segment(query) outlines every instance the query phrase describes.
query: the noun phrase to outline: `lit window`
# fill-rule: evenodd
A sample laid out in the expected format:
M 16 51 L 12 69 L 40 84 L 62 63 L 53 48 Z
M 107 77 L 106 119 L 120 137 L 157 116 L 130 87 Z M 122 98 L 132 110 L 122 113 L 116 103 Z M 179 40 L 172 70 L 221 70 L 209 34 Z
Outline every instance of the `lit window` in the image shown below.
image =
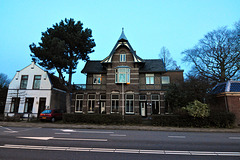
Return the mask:
M 83 110 L 82 111 L 83 107 L 83 95 L 81 94 L 77 94 L 76 97 L 75 110 L 75 112 L 82 112 Z
M 115 77 L 115 83 L 130 83 L 130 69 L 128 68 L 123 68 L 125 67 L 121 68 L 117 68 L 116 70 Z
M 94 74 L 93 77 L 93 84 L 101 84 L 101 74 Z
M 29 75 L 22 75 L 21 79 L 20 88 L 21 89 L 26 89 L 27 88 L 28 76 Z
M 40 89 L 41 76 L 40 75 L 36 75 L 34 76 L 33 89 Z
M 146 74 L 146 84 L 154 84 L 154 74 Z
M 126 54 L 120 54 L 120 62 L 126 62 Z
M 170 77 L 168 76 L 162 76 L 161 78 L 162 84 L 169 84 L 170 82 Z

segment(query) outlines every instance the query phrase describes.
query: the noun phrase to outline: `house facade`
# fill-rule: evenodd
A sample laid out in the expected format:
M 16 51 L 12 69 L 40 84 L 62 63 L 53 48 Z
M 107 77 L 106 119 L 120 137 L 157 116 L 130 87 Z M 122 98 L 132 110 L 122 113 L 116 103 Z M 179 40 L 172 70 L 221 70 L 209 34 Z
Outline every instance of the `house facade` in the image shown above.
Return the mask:
M 229 80 L 229 81 L 217 84 L 213 89 L 211 92 L 211 93 L 215 95 L 215 99 L 212 102 L 210 106 L 212 111 L 219 112 L 230 112 L 234 114 L 235 114 L 236 120 L 236 125 L 240 126 L 240 81 L 235 81 Z
M 58 78 L 53 75 L 42 69 L 33 62 L 30 65 L 19 71 L 18 70 L 16 74 L 10 83 L 8 88 L 8 92 L 5 107 L 4 113 L 9 116 L 13 116 L 17 113 L 21 113 L 25 117 L 32 116 L 37 117 L 44 109 L 48 108 L 52 108 L 65 109 L 66 103 L 66 94 L 64 86 L 60 82 Z
M 78 113 L 89 114 L 93 113 L 98 114 L 109 114 L 116 113 L 124 115 L 140 115 L 144 117 L 154 114 L 165 114 L 168 110 L 164 97 L 169 84 L 172 83 L 178 83 L 183 81 L 183 70 L 174 70 L 170 71 L 166 70 L 162 59 L 143 59 L 139 57 L 133 49 L 126 37 L 123 31 L 116 44 L 111 52 L 105 59 L 96 61 L 88 61 L 82 71 L 87 76 L 86 85 L 76 85 L 77 90 L 73 95 L 72 99 L 73 103 L 72 108 L 72 112 Z

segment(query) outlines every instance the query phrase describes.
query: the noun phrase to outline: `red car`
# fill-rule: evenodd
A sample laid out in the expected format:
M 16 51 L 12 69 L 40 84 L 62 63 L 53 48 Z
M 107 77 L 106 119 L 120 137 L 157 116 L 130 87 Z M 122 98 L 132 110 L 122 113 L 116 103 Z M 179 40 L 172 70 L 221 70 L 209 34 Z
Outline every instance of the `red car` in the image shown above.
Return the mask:
M 39 118 L 41 121 L 45 121 L 45 120 L 49 121 L 54 122 L 57 120 L 61 120 L 62 119 L 63 111 L 64 110 L 56 109 L 46 109 L 48 110 L 45 110 L 40 114 Z

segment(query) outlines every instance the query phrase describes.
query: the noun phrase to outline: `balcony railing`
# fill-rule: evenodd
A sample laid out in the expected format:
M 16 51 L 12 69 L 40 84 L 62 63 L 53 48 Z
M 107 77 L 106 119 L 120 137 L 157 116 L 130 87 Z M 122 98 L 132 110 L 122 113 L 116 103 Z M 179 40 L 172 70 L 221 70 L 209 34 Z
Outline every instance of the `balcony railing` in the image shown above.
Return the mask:
M 100 84 L 75 84 L 76 91 L 77 90 L 106 90 L 106 85 Z

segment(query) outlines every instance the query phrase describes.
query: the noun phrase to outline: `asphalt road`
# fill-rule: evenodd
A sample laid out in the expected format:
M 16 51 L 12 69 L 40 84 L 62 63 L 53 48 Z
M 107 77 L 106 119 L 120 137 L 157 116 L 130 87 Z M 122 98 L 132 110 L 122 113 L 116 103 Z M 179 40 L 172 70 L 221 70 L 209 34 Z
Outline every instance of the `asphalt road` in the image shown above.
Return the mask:
M 138 160 L 145 159 L 194 159 L 202 160 L 213 159 L 219 160 L 224 159 L 240 159 L 240 133 L 218 133 L 196 132 L 177 132 L 155 131 L 114 130 L 78 129 L 44 128 L 31 128 L 9 127 L 0 127 L 0 160 L 5 159 L 9 160 L 14 159 L 20 160 L 35 159 L 85 159 L 101 159 L 108 160 L 129 159 L 134 159 Z

